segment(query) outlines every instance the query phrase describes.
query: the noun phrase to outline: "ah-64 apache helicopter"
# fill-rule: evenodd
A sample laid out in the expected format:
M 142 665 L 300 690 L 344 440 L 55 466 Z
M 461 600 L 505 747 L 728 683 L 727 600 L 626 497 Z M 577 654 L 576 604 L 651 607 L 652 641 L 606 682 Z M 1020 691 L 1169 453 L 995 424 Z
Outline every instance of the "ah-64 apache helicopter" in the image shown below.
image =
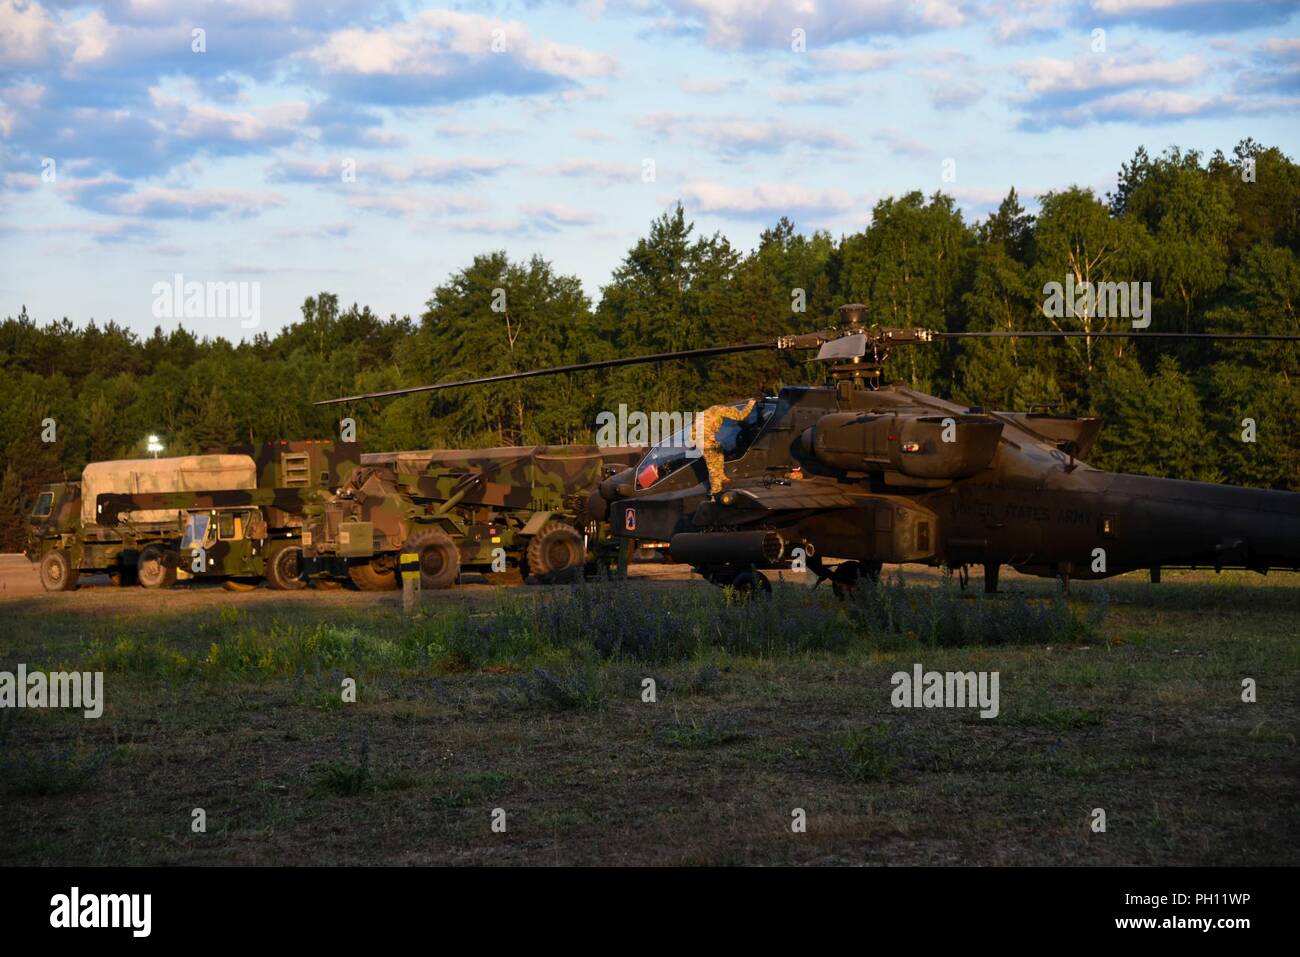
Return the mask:
M 762 569 L 787 568 L 797 557 L 841 594 L 888 563 L 914 563 L 958 569 L 965 584 L 967 565 L 983 565 L 985 591 L 996 592 L 1000 565 L 1033 575 L 1093 580 L 1145 568 L 1157 582 L 1163 567 L 1300 569 L 1300 494 L 1102 471 L 1083 462 L 1100 430 L 1100 418 L 970 409 L 896 384 L 881 386 L 882 363 L 894 348 L 947 339 L 987 337 L 1197 338 L 1295 341 L 1293 335 L 1132 332 L 956 332 L 868 327 L 865 306 L 852 304 L 840 307 L 840 327 L 771 341 L 622 358 L 371 393 L 317 403 L 330 404 L 609 367 L 764 350 L 814 349 L 831 370 L 829 386 L 791 385 L 755 401 L 743 420 L 724 422 L 713 439 L 725 458 L 726 485 L 713 494 L 705 465 L 682 435 L 653 447 L 639 464 L 603 481 L 590 497 L 587 511 L 621 537 L 667 543 L 672 559 L 689 564 L 711 581 L 743 590 L 771 589 Z

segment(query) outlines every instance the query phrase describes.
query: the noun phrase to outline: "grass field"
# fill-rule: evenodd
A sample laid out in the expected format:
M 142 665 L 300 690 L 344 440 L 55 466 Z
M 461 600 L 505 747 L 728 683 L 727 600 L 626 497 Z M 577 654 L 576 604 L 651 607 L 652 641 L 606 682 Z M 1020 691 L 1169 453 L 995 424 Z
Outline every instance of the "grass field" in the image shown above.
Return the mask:
M 1067 607 L 1048 582 L 1015 578 L 992 600 L 918 573 L 848 605 L 796 585 L 779 586 L 773 602 L 744 605 L 701 583 L 606 586 L 570 592 L 508 591 L 471 603 L 441 602 L 410 618 L 393 602 L 240 605 L 238 595 L 170 614 L 164 599 L 145 612 L 87 614 L 34 601 L 0 605 L 0 668 L 104 670 L 107 705 L 97 721 L 68 710 L 0 710 L 0 862 L 77 864 L 457 863 L 842 864 L 1294 864 L 1300 862 L 1300 639 L 1300 575 L 1168 573 L 1160 586 L 1136 577 L 1076 585 Z M 917 663 L 927 670 L 1000 672 L 1000 715 L 982 720 L 973 709 L 894 709 L 890 676 Z M 794 808 L 807 812 L 807 833 L 791 832 Z M 1257 703 L 1242 702 L 1243 678 L 1257 682 Z M 342 701 L 346 678 L 357 681 L 357 702 Z M 190 828 L 195 808 L 206 813 L 206 833 Z M 1106 832 L 1091 829 L 1096 807 L 1106 810 Z M 642 701 L 647 676 L 656 682 L 657 702 Z M 493 809 L 505 810 L 506 831 L 493 832 Z

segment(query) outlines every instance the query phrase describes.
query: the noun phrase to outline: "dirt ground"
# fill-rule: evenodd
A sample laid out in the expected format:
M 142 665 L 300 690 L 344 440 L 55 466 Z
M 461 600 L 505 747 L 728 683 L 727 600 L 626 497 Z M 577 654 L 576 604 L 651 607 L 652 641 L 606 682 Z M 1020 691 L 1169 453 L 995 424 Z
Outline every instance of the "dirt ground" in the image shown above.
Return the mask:
M 18 613 L 45 609 L 53 613 L 126 614 L 137 612 L 149 615 L 163 610 L 184 612 L 233 604 L 243 608 L 293 607 L 297 602 L 314 606 L 329 605 L 357 609 L 372 605 L 383 607 L 401 604 L 399 592 L 363 592 L 343 587 L 327 590 L 315 588 L 286 592 L 272 590 L 263 584 L 249 591 L 229 591 L 216 581 L 182 583 L 164 591 L 112 586 L 107 575 L 82 575 L 74 592 L 48 593 L 41 586 L 35 565 L 20 554 L 0 554 L 0 617 L 7 611 Z M 540 585 L 519 583 L 517 576 L 503 575 L 493 581 L 482 575 L 468 573 L 456 588 L 424 595 L 424 601 L 439 602 L 481 601 L 494 597 L 503 585 L 524 595 L 542 591 Z M 675 586 L 711 587 L 687 566 L 651 562 L 635 563 L 629 568 L 629 579 Z M 811 585 L 816 581 L 810 574 L 775 571 L 766 573 L 772 581 Z M 907 576 L 912 579 L 939 578 L 939 571 L 906 565 Z M 1004 567 L 1001 577 L 1004 583 L 1027 579 Z M 981 587 L 977 575 L 972 575 L 972 588 Z M 898 566 L 886 566 L 886 576 Z
M 35 566 L 20 554 L 0 554 L 0 614 L 10 605 L 9 611 L 28 610 L 37 600 L 51 611 L 98 613 L 106 611 L 121 614 L 137 611 L 151 613 L 159 611 L 158 602 L 165 602 L 169 610 L 183 611 L 209 607 L 226 602 L 237 603 L 242 607 L 261 607 L 279 604 L 289 606 L 295 603 L 325 604 L 352 607 L 400 603 L 400 592 L 362 592 L 344 588 L 326 590 L 313 588 L 287 592 L 275 591 L 263 584 L 250 591 L 231 592 L 215 581 L 182 583 L 164 591 L 147 590 L 139 587 L 114 587 L 106 575 L 81 576 L 76 590 L 65 593 L 48 593 L 42 588 Z M 499 586 L 481 575 L 466 575 L 463 583 L 455 589 L 426 595 L 426 600 L 446 601 L 482 599 L 496 594 Z M 632 577 L 668 582 L 703 582 L 685 566 L 650 564 L 638 564 L 629 572 Z M 502 576 L 501 584 L 517 584 L 517 580 Z M 536 589 L 536 585 L 522 585 L 519 589 L 525 592 Z

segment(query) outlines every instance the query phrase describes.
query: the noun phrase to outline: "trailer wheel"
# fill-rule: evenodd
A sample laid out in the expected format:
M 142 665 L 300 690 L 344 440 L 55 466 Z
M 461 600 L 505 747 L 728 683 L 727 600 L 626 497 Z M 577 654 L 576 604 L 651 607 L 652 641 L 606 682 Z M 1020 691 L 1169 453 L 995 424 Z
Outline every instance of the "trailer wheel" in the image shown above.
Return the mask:
M 75 588 L 79 575 L 79 571 L 73 567 L 70 558 L 64 550 L 52 550 L 42 559 L 39 569 L 42 585 L 48 591 L 66 591 Z
M 460 565 L 460 554 L 454 542 L 448 534 L 440 529 L 428 529 L 413 536 L 403 548 L 402 552 L 414 552 L 419 556 L 420 578 L 421 589 L 445 589 L 454 585 L 459 575 Z
M 301 548 L 294 546 L 286 546 L 275 551 L 267 562 L 265 576 L 270 588 L 277 590 L 297 590 L 306 587 L 306 582 L 301 576 Z
M 359 590 L 368 591 L 394 590 L 400 586 L 395 564 L 391 557 L 376 558 L 349 563 L 348 574 L 350 580 Z
M 169 559 L 168 550 L 158 545 L 149 545 L 141 551 L 138 559 L 137 574 L 140 585 L 146 588 L 161 588 L 170 587 L 176 582 L 177 564 L 173 557 Z
M 544 584 L 568 583 L 580 580 L 586 561 L 586 555 L 582 536 L 575 528 L 560 522 L 548 522 L 534 535 L 527 548 L 528 569 Z

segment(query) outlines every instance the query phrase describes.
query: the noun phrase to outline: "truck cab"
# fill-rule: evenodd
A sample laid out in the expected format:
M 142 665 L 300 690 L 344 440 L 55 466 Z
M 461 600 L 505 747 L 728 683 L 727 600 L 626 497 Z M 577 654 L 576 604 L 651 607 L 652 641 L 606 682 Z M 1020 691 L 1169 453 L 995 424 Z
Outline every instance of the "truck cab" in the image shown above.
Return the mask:
M 74 531 L 80 508 L 80 484 L 76 482 L 62 482 L 44 486 L 37 494 L 28 517 L 29 531 L 38 536 Z
M 262 557 L 266 543 L 266 524 L 259 508 L 234 507 L 195 509 L 188 512 L 185 530 L 180 543 L 181 562 L 177 570 L 177 578 L 183 580 L 204 576 L 225 577 L 260 576 Z
M 253 506 L 195 508 L 188 510 L 184 532 L 178 546 L 179 558 L 176 575 L 178 581 L 207 577 L 231 581 L 266 578 L 273 588 L 287 591 L 302 587 L 300 568 L 301 549 L 296 538 L 285 534 L 278 537 L 272 535 L 262 508 Z

